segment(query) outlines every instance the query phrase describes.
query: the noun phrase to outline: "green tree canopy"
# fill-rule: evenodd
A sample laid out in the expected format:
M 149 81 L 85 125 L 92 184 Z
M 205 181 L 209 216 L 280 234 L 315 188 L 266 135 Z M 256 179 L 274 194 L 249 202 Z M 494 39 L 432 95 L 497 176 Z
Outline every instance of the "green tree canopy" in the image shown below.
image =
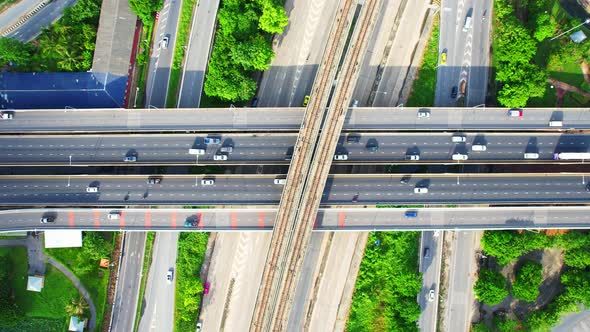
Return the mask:
M 231 55 L 234 62 L 242 65 L 245 70 L 265 70 L 269 68 L 271 62 L 274 57 L 274 53 L 271 46 L 262 35 L 258 35 L 251 39 L 238 43 L 231 49 Z
M 273 33 L 282 34 L 285 26 L 287 26 L 288 22 L 288 17 L 282 5 L 270 0 L 264 0 L 262 7 L 262 14 L 259 20 L 259 25 L 260 29 L 269 33 Z
M 499 304 L 508 294 L 506 287 L 506 279 L 498 272 L 485 268 L 480 268 L 479 277 L 474 287 L 474 291 L 477 299 L 481 302 L 491 305 Z
M 162 0 L 129 0 L 128 2 L 131 10 L 142 20 L 143 24 L 148 26 L 153 24 L 155 20 L 154 13 L 160 10 L 163 6 Z
M 552 238 L 548 238 L 546 235 L 541 233 L 525 232 L 521 234 L 515 231 L 485 231 L 481 242 L 484 251 L 488 254 L 496 257 L 500 266 L 514 261 L 520 256 L 536 249 L 541 249 L 551 245 Z
M 6 37 L 0 37 L 0 63 L 7 63 L 12 62 L 21 65 L 26 65 L 30 62 L 31 58 L 32 47 L 15 39 Z
M 527 260 L 520 268 L 516 274 L 516 279 L 512 286 L 512 292 L 515 297 L 523 301 L 532 302 L 539 296 L 539 290 L 538 288 L 543 280 L 542 271 L 542 265 Z

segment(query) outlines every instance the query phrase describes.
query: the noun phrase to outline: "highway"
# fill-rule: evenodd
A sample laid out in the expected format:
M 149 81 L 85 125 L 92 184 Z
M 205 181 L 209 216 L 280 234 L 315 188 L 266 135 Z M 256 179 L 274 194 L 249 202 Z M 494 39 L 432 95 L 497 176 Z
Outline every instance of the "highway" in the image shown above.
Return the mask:
M 166 135 L 147 134 L 141 135 L 52 136 L 0 136 L 0 165 L 71 165 L 76 166 L 100 164 L 122 164 L 133 166 L 160 164 L 217 164 L 222 165 L 249 164 L 288 164 L 287 154 L 295 144 L 297 134 L 283 133 L 279 134 L 244 134 L 212 135 L 220 139 L 219 144 L 205 144 L 205 135 L 170 134 Z M 452 143 L 453 133 L 431 133 L 427 135 L 415 133 L 370 133 L 341 135 L 335 154 L 347 154 L 348 160 L 333 162 L 343 164 L 366 163 L 376 164 L 405 163 L 458 163 L 451 157 L 457 153 L 468 155 L 468 159 L 462 163 L 499 163 L 542 162 L 579 163 L 580 160 L 554 161 L 554 152 L 587 152 L 590 145 L 590 134 L 536 133 L 519 134 L 513 133 L 483 133 L 461 132 L 456 134 L 465 137 L 465 143 Z M 206 150 L 204 155 L 189 154 L 190 147 Z M 538 153 L 538 160 L 524 159 L 524 153 Z M 486 151 L 472 151 L 473 145 L 486 145 Z M 124 162 L 125 157 L 136 156 L 136 162 Z M 221 152 L 222 147 L 233 147 L 233 152 Z M 215 160 L 215 155 L 225 155 L 227 160 Z M 408 155 L 419 155 L 419 160 L 408 160 Z M 351 136 L 358 138 L 358 142 L 347 142 Z
M 447 61 L 446 65 L 439 64 L 437 72 L 437 84 L 435 94 L 435 106 L 456 106 L 458 98 L 451 97 L 451 87 L 459 88 L 462 81 L 466 81 L 466 96 L 465 105 L 474 106 L 486 103 L 485 102 L 489 66 L 488 61 L 490 42 L 490 24 L 492 13 L 492 1 L 486 0 L 469 0 L 461 3 L 447 0 L 442 1 L 439 42 L 439 54 L 447 51 Z M 473 24 L 467 32 L 463 30 L 467 14 L 471 15 Z M 482 17 L 485 11 L 485 19 Z M 460 91 L 457 97 L 461 97 Z
M 432 230 L 443 229 L 447 230 L 522 229 L 546 229 L 557 228 L 588 229 L 590 207 L 584 206 L 531 206 L 529 207 L 480 207 L 458 208 L 389 208 L 320 208 L 314 231 L 379 231 Z M 275 219 L 276 209 L 267 208 L 229 209 L 125 209 L 120 220 L 108 220 L 106 215 L 114 209 L 87 209 L 65 208 L 63 209 L 34 209 L 4 210 L 0 211 L 0 231 L 29 231 L 55 229 L 79 229 L 93 231 L 125 230 L 130 231 L 182 231 L 231 232 L 253 231 L 270 232 Z M 54 223 L 42 224 L 38 221 L 42 215 L 51 215 L 57 217 Z M 193 221 L 197 216 L 201 222 L 194 227 L 183 227 L 184 221 L 188 218 Z M 417 218 L 407 218 L 403 216 L 407 210 L 417 211 Z
M 60 0 L 58 1 L 51 1 L 43 8 L 19 27 L 6 35 L 6 37 L 13 38 L 23 42 L 27 42 L 35 38 L 40 34 L 42 29 L 46 28 L 51 24 L 63 16 L 64 9 L 73 6 L 78 0 Z M 7 16 L 13 19 L 20 17 L 7 11 L 1 16 Z M 27 1 L 27 3 L 33 2 L 35 3 L 39 3 L 42 1 Z M 15 7 L 20 6 L 19 2 Z
M 146 81 L 146 98 L 145 105 L 148 107 L 164 108 L 166 105 L 166 100 L 168 92 L 168 86 L 172 65 L 174 49 L 176 44 L 176 36 L 178 25 L 182 0 L 169 0 L 164 2 L 163 8 L 159 11 L 157 20 L 154 27 L 153 42 L 148 75 Z M 161 42 L 167 36 L 169 40 L 167 48 L 161 47 Z
M 125 240 L 119 272 L 116 285 L 116 290 L 112 314 L 111 331 L 119 332 L 120 331 L 133 331 L 137 309 L 139 293 L 139 286 L 141 278 L 146 237 L 145 232 L 124 232 Z
M 213 0 L 211 1 L 198 1 L 193 14 L 193 18 L 187 47 L 181 80 L 177 107 L 199 107 L 201 95 L 203 88 L 204 80 L 212 44 L 213 37 L 215 29 L 217 11 L 219 6 L 219 0 Z
M 175 292 L 176 274 L 176 270 L 175 265 L 177 257 L 177 245 L 179 232 L 158 232 L 155 239 L 153 251 L 153 256 L 145 289 L 145 301 L 144 310 L 139 323 L 138 331 L 145 332 L 174 331 L 174 324 Z M 169 269 L 173 269 L 173 283 L 168 283 L 166 279 L 166 275 Z
M 269 69 L 264 71 L 258 93 L 258 107 L 301 107 L 305 95 L 310 95 L 312 86 L 328 40 L 328 35 L 335 17 L 338 6 L 338 0 L 298 0 L 295 5 L 295 0 L 286 0 L 284 6 L 289 16 L 289 23 L 286 27 L 283 34 L 275 36 L 274 43 L 275 56 Z
M 423 286 L 418 296 L 418 303 L 422 311 L 418 323 L 421 331 L 426 332 L 432 332 L 436 331 L 437 324 L 436 320 L 438 312 L 439 292 L 441 287 L 440 284 L 441 261 L 443 252 L 443 231 L 434 232 L 430 231 L 424 231 L 421 236 L 421 245 L 419 254 L 420 268 L 420 272 L 422 272 L 422 282 Z M 430 302 L 428 299 L 429 291 L 434 288 L 436 295 L 434 301 Z M 429 257 L 425 256 L 425 250 L 429 250 Z
M 12 120 L 0 120 L 0 132 L 9 133 L 48 132 L 138 132 L 144 131 L 161 132 L 253 131 L 298 131 L 303 117 L 303 108 L 232 108 L 230 109 L 177 109 L 161 110 L 151 109 L 69 110 L 16 110 Z M 590 109 L 525 109 L 522 117 L 509 117 L 507 108 L 409 108 L 405 107 L 375 108 L 350 108 L 344 124 L 344 130 L 409 130 L 512 130 L 516 131 L 535 130 L 590 129 Z M 549 120 L 563 120 L 563 128 L 548 128 Z M 417 118 L 418 110 L 430 111 L 430 118 Z
M 0 205 L 5 206 L 67 205 L 78 206 L 163 205 L 278 205 L 283 187 L 274 183 L 275 176 L 264 175 L 210 176 L 195 175 L 167 176 L 158 184 L 146 184 L 147 176 L 4 176 L 0 177 Z M 564 174 L 484 174 L 412 175 L 407 184 L 400 183 L 400 175 L 342 175 L 329 177 L 322 198 L 322 205 L 347 205 L 359 206 L 377 204 L 468 204 L 483 203 L 490 204 L 511 203 L 515 204 L 534 203 L 587 203 L 590 195 L 586 189 L 589 173 L 572 175 Z M 215 179 L 214 185 L 201 185 L 202 178 Z M 413 193 L 416 187 L 429 188 L 426 194 Z M 88 185 L 99 186 L 98 192 L 86 192 Z

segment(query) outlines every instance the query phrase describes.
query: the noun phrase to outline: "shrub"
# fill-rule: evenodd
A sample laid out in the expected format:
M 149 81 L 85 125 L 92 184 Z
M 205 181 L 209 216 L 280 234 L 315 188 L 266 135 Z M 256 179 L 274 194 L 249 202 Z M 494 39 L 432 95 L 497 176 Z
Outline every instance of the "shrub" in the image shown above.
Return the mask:
M 512 285 L 512 291 L 514 296 L 519 299 L 529 302 L 533 302 L 539 294 L 539 287 L 543 279 L 542 272 L 542 265 L 527 260 L 521 267 L 517 273 L 515 282 Z
M 491 305 L 499 304 L 508 294 L 506 287 L 506 279 L 498 272 L 485 268 L 479 270 L 479 277 L 474 287 L 474 291 L 477 299 L 481 302 Z

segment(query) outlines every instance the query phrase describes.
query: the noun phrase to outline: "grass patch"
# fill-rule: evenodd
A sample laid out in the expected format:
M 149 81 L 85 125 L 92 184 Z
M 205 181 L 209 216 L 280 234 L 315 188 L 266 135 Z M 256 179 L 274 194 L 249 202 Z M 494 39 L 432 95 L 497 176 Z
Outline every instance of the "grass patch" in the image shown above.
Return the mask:
M 14 325 L 10 326 L 4 326 L 0 321 L 0 330 L 5 332 L 38 331 L 42 331 L 59 332 L 67 330 L 68 316 L 65 311 L 66 305 L 73 299 L 78 298 L 79 292 L 67 277 L 58 270 L 47 264 L 43 291 L 41 293 L 26 291 L 27 279 L 27 251 L 25 247 L 5 247 L 0 249 L 0 256 L 6 257 L 8 261 L 10 277 L 10 283 L 16 303 L 23 314 L 22 320 Z
M 420 232 L 374 232 L 369 235 L 364 257 L 359 270 L 347 325 L 347 331 L 418 331 L 417 323 L 420 313 L 420 308 L 416 300 L 416 295 L 420 292 L 422 285 L 422 278 L 418 270 L 418 252 Z M 376 240 L 380 240 L 380 246 L 375 246 Z
M 138 69 L 139 75 L 137 83 L 138 92 L 136 97 L 137 103 L 137 108 L 145 108 L 144 100 L 145 96 L 145 88 L 146 80 L 148 76 L 149 68 L 148 64 L 149 58 L 149 52 L 150 46 L 152 42 L 152 35 L 153 27 L 151 24 L 150 26 L 142 25 L 142 31 L 140 45 L 136 58 L 136 66 L 140 68 Z
M 194 332 L 198 317 L 198 312 L 200 305 L 203 288 L 203 284 L 199 277 L 202 264 L 204 260 L 209 235 L 208 233 L 188 232 L 184 232 L 180 234 L 178 245 L 178 251 L 176 281 L 175 308 L 175 327 L 174 331 L 179 332 Z
M 179 21 L 173 58 L 172 70 L 171 70 L 167 96 L 166 107 L 171 108 L 176 108 L 179 87 L 182 64 L 185 54 L 185 49 L 188 48 L 188 40 L 190 29 L 193 10 L 198 0 L 183 0 Z M 207 47 L 204 44 L 203 47 Z
M 439 56 L 438 52 L 439 36 L 439 27 L 438 20 L 436 17 L 433 24 L 433 29 L 430 38 L 426 47 L 420 69 L 416 78 L 413 83 L 412 90 L 408 99 L 406 107 L 430 107 L 434 105 L 434 101 L 436 84 L 438 60 Z
M 106 304 L 107 288 L 110 272 L 108 269 L 103 269 L 99 267 L 99 262 L 100 258 L 111 258 L 112 251 L 114 247 L 115 233 L 111 232 L 84 232 L 83 248 L 67 248 L 45 249 L 46 253 L 58 260 L 72 271 L 76 275 L 87 290 L 96 307 L 97 312 L 96 323 L 96 330 L 100 331 Z
M 155 232 L 147 232 L 146 239 L 145 250 L 142 268 L 142 276 L 141 278 L 139 292 L 137 308 L 133 331 L 137 331 L 139 320 L 141 318 L 140 314 L 143 308 L 143 300 L 149 269 L 151 265 L 152 259 L 153 247 L 155 239 Z
M 17 0 L 0 0 L 0 13 L 1 13 L 7 9 L 13 4 L 17 2 Z

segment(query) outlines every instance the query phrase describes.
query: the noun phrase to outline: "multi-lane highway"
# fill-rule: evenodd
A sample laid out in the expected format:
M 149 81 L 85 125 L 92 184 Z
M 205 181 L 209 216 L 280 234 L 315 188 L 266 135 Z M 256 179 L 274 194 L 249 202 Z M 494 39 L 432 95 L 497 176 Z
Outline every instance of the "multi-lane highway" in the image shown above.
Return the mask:
M 247 134 L 213 135 L 220 140 L 215 144 L 206 144 L 204 135 L 173 134 L 165 135 L 148 134 L 138 135 L 48 136 L 0 136 L 0 165 L 70 165 L 77 166 L 99 164 L 151 165 L 156 164 L 219 164 L 224 165 L 247 164 L 288 164 L 296 139 L 296 134 L 282 133 L 278 134 Z M 461 132 L 457 133 L 404 133 L 377 133 L 354 134 L 341 136 L 335 154 L 347 155 L 347 159 L 334 162 L 347 164 L 358 163 L 384 164 L 395 163 L 443 163 L 472 162 L 476 163 L 537 162 L 554 162 L 554 152 L 587 152 L 590 145 L 590 134 L 530 133 L 525 134 L 507 133 L 502 134 Z M 206 150 L 204 154 L 196 155 L 188 153 L 191 148 Z M 468 160 L 452 160 L 455 154 L 468 155 Z M 465 142 L 453 142 L 453 136 L 464 138 Z M 525 153 L 537 155 L 535 159 L 525 159 Z M 134 162 L 125 161 L 126 156 L 136 158 Z M 580 162 L 580 159 L 560 162 Z M 486 151 L 475 150 L 484 146 Z
M 532 206 L 526 207 L 430 208 L 338 208 L 319 209 L 315 231 L 367 231 L 459 229 L 473 230 L 492 229 L 517 229 L 588 228 L 590 207 L 584 206 L 565 206 L 561 207 Z M 65 208 L 63 209 L 34 209 L 4 210 L 0 211 L 0 230 L 5 231 L 40 230 L 53 229 L 114 230 L 123 229 L 133 231 L 146 230 L 159 231 L 170 230 L 219 232 L 224 231 L 271 231 L 275 219 L 276 209 L 126 209 L 119 220 L 108 220 L 107 216 L 113 209 L 83 209 Z M 56 216 L 55 223 L 41 224 L 39 220 L 44 215 Z M 182 227 L 187 218 L 191 220 L 200 220 L 195 227 Z M 407 218 L 404 213 L 409 210 L 417 212 L 417 218 Z
M 435 332 L 437 324 L 436 319 L 438 312 L 438 307 L 440 287 L 440 276 L 441 262 L 443 250 L 443 243 L 442 238 L 444 233 L 441 231 L 426 231 L 421 234 L 420 259 L 420 272 L 422 272 L 422 280 L 423 286 L 418 296 L 418 303 L 422 311 L 418 323 L 421 331 L 426 332 Z M 435 298 L 430 302 L 429 295 L 430 290 L 435 290 Z
M 14 113 L 14 118 L 10 120 L 0 120 L 0 132 L 13 133 L 42 132 L 132 132 L 151 131 L 155 132 L 236 131 L 298 131 L 303 117 L 304 108 L 231 108 L 227 109 L 182 109 L 166 110 L 146 109 L 124 110 L 111 109 L 85 110 L 35 110 L 31 111 L 19 110 Z M 353 108 L 349 110 L 344 125 L 344 130 L 490 130 L 498 129 L 519 131 L 528 130 L 590 129 L 590 109 L 556 109 L 552 108 L 538 109 L 524 109 L 522 117 L 509 117 L 507 108 L 397 108 Z M 549 120 L 563 120 L 563 128 L 549 128 Z M 418 118 L 417 114 L 419 110 L 430 111 L 430 118 Z
M 275 176 L 262 175 L 212 176 L 168 176 L 163 178 L 160 184 L 147 184 L 148 176 L 85 176 L 0 176 L 0 205 L 6 206 L 65 205 L 91 206 L 156 205 L 277 205 L 280 199 L 283 186 L 274 183 Z M 586 203 L 590 197 L 587 181 L 590 173 L 570 174 L 507 174 L 417 174 L 407 177 L 407 183 L 401 183 L 402 175 L 342 175 L 329 177 L 322 198 L 323 205 L 414 204 L 533 203 Z M 202 179 L 214 179 L 214 185 L 204 185 Z M 89 186 L 97 188 L 97 192 L 87 192 Z M 423 188 L 427 193 L 416 193 L 417 188 Z

